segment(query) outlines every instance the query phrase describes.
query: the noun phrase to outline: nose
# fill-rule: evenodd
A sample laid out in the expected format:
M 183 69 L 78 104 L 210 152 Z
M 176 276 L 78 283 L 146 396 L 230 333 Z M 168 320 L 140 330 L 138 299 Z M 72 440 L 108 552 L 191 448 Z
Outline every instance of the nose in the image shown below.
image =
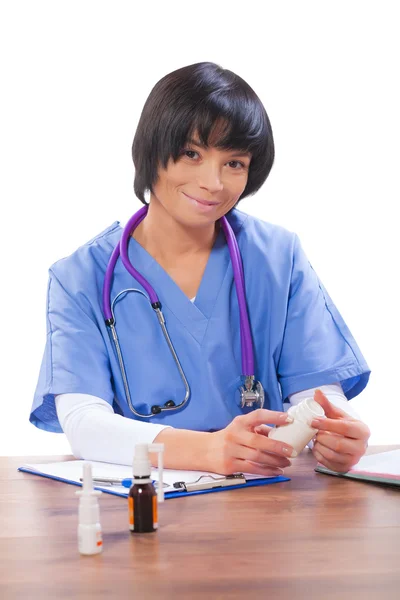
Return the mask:
M 207 164 L 202 165 L 202 169 L 198 173 L 198 186 L 202 189 L 206 190 L 211 193 L 214 193 L 223 190 L 223 182 L 221 181 L 220 166 L 216 164 L 207 163 Z

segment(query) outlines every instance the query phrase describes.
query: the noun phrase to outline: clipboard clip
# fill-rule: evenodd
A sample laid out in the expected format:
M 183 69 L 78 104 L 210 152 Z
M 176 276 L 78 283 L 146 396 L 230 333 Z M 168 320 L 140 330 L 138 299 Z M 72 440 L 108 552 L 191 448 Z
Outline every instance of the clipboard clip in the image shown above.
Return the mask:
M 215 477 L 212 475 L 203 475 L 193 482 L 186 482 L 182 481 L 173 483 L 173 487 L 178 490 L 188 492 L 212 489 L 217 488 L 234 486 L 242 484 L 246 484 L 246 480 L 242 472 L 222 477 Z

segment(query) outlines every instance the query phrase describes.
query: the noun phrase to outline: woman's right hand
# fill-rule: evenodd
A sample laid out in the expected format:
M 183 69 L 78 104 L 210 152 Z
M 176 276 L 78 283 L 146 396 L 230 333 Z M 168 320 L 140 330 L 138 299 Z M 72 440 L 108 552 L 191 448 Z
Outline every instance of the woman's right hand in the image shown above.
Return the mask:
M 296 456 L 291 445 L 266 437 L 271 429 L 265 423 L 284 425 L 294 420 L 285 413 L 263 409 L 258 409 L 253 412 L 235 417 L 229 425 L 222 430 L 209 434 L 209 442 L 207 446 L 207 463 L 213 472 L 227 475 L 239 472 L 268 476 L 281 475 L 282 469 L 292 464 L 288 458 Z

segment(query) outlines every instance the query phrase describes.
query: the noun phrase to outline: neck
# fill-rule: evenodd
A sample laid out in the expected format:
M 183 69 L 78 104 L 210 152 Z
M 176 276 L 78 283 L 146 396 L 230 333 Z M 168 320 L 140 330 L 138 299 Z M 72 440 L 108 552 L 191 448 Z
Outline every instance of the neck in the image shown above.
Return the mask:
M 218 231 L 218 225 L 214 223 L 198 228 L 189 228 L 173 219 L 162 206 L 162 205 L 156 202 L 150 202 L 148 212 L 145 218 L 138 226 L 135 230 L 132 235 L 137 242 L 147 250 L 154 258 L 162 260 L 164 262 L 173 262 L 178 258 L 187 257 L 208 252 L 210 252 L 214 244 Z

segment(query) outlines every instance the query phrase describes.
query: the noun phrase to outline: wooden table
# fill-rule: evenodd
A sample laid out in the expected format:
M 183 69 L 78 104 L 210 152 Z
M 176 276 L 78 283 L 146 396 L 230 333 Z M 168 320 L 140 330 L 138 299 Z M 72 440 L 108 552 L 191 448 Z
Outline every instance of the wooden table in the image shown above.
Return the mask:
M 114 598 L 151 599 L 166 598 L 205 599 L 233 598 L 345 600 L 349 599 L 400 600 L 400 489 L 348 480 L 314 473 L 315 460 L 306 449 L 286 472 L 292 481 L 267 486 L 168 500 L 160 508 L 160 528 L 158 533 L 135 535 L 129 533 L 127 525 L 127 500 L 103 493 L 100 503 L 104 550 L 101 555 L 82 557 L 78 554 L 76 532 L 78 500 L 73 486 L 17 471 L 17 467 L 26 462 L 49 462 L 69 457 L 25 457 L 0 459 L 0 599 L 6 600 Z

